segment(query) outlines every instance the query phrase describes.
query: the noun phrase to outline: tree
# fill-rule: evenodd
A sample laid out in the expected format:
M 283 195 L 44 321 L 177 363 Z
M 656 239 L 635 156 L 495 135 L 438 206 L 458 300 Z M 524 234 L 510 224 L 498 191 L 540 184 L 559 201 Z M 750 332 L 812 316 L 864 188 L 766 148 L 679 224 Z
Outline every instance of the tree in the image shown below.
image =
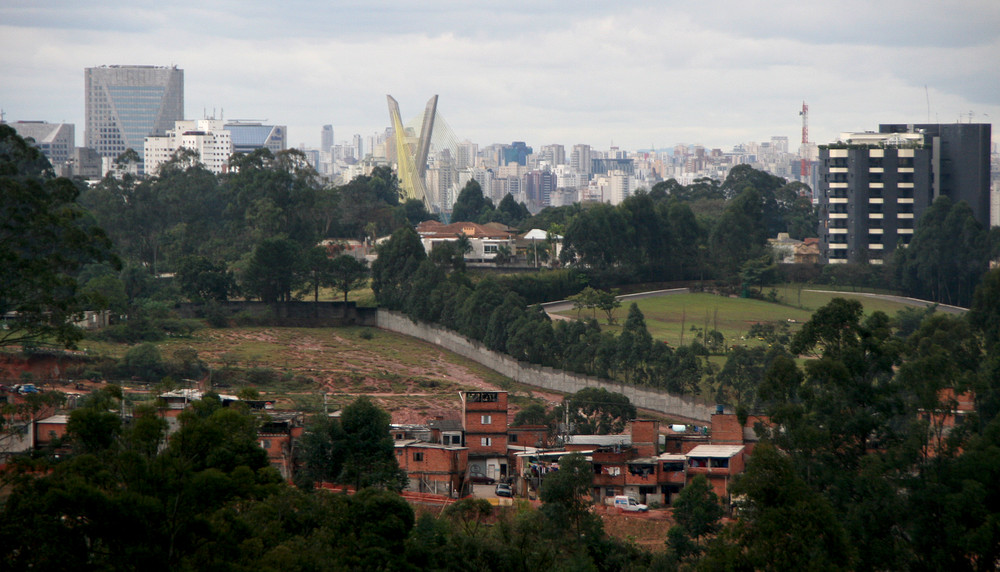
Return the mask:
M 318 418 L 311 423 L 303 440 L 304 479 L 309 482 L 327 480 L 354 485 L 358 491 L 364 487 L 374 487 L 397 491 L 403 490 L 408 481 L 406 473 L 400 469 L 395 458 L 394 445 L 389 426 L 391 416 L 365 396 L 361 396 L 344 408 L 339 420 L 326 417 Z
M 810 489 L 796 474 L 791 460 L 769 443 L 762 443 L 755 448 L 754 454 L 748 463 L 745 475 L 734 485 L 733 495 L 745 495 L 745 504 L 740 509 L 740 519 L 736 525 L 736 540 L 743 549 L 744 566 L 757 570 L 836 570 L 851 569 L 855 551 L 832 506 L 824 497 Z
M 593 467 L 580 453 L 573 453 L 560 458 L 559 469 L 546 475 L 541 484 L 540 497 L 543 504 L 541 510 L 553 529 L 557 531 L 564 531 L 569 534 L 577 541 L 585 535 L 598 536 L 604 532 L 599 517 L 589 510 L 591 502 L 590 491 L 593 479 Z
M 735 276 L 741 265 L 748 260 L 762 255 L 767 242 L 768 232 L 764 216 L 764 200 L 759 191 L 752 187 L 747 187 L 727 204 L 710 237 L 710 245 L 713 257 L 722 272 L 727 276 Z
M 748 413 L 753 411 L 757 402 L 757 389 L 764 377 L 764 373 L 767 365 L 766 352 L 763 346 L 748 348 L 744 346 L 737 346 L 730 353 L 722 369 L 717 376 L 718 385 L 717 402 L 733 405 L 741 418 L 745 419 Z
M 390 239 L 381 245 L 378 250 L 378 257 L 372 265 L 372 289 L 379 304 L 389 309 L 400 310 L 404 307 L 409 291 L 409 284 L 421 263 L 427 256 L 419 236 L 411 227 L 403 227 L 394 232 Z
M 682 489 L 673 502 L 673 517 L 677 524 L 668 531 L 667 545 L 679 560 L 685 560 L 702 552 L 705 539 L 720 529 L 720 520 L 725 512 L 705 475 L 697 475 Z
M 344 296 L 344 303 L 347 303 L 349 292 L 364 286 L 368 278 L 368 269 L 366 263 L 350 255 L 345 254 L 337 257 L 331 261 L 331 266 L 330 270 L 332 286 L 338 291 L 343 292 Z
M 318 294 L 320 288 L 332 283 L 333 273 L 332 262 L 328 250 L 321 246 L 315 246 L 305 251 L 302 262 L 305 279 L 305 288 L 302 293 L 306 293 L 310 287 L 313 291 L 314 297 L 314 302 L 318 302 Z
M 596 290 L 594 293 L 593 303 L 595 308 L 605 313 L 609 325 L 614 323 L 615 319 L 614 314 L 617 309 L 621 307 L 621 302 L 618 298 L 619 289 L 610 289 L 608 290 Z
M 493 211 L 493 203 L 483 196 L 482 190 L 478 182 L 474 179 L 470 179 L 465 186 L 460 192 L 453 206 L 451 220 L 455 222 L 479 222 L 481 217 L 488 211 Z
M 254 251 L 244 274 L 244 287 L 245 291 L 267 303 L 286 302 L 292 300 L 292 292 L 300 281 L 301 263 L 301 249 L 295 242 L 285 238 L 270 238 L 260 243 Z
M 648 362 L 651 356 L 653 344 L 653 340 L 647 329 L 643 315 L 634 301 L 630 306 L 628 316 L 618 340 L 618 354 L 619 368 L 624 374 L 626 381 L 636 384 L 645 382 Z
M 216 264 L 204 256 L 188 256 L 181 259 L 178 264 L 176 275 L 182 292 L 195 302 L 210 301 L 226 301 L 236 289 L 235 278 L 222 264 Z
M 36 148 L 28 145 L 10 126 L 0 124 L 0 285 L 0 315 L 17 314 L 17 320 L 8 320 L 0 331 L 0 346 L 46 339 L 71 347 L 83 335 L 72 322 L 86 308 L 87 298 L 79 291 L 76 275 L 87 264 L 107 261 L 117 267 L 119 261 L 112 253 L 112 244 L 103 231 L 93 224 L 76 202 L 79 192 L 72 182 L 64 178 L 52 179 L 47 161 Z
M 563 408 L 568 409 L 574 434 L 616 434 L 624 430 L 625 424 L 636 418 L 636 410 L 627 397 L 617 393 L 610 392 L 603 388 L 588 387 L 564 399 Z
M 921 215 L 912 239 L 907 247 L 897 249 L 894 258 L 897 280 L 909 295 L 944 303 L 968 306 L 971 301 L 975 286 L 988 268 L 993 237 L 975 218 L 968 204 L 963 201 L 954 204 L 947 196 L 940 196 Z
M 548 425 L 551 419 L 551 415 L 543 404 L 533 403 L 518 411 L 511 426 L 538 425 Z

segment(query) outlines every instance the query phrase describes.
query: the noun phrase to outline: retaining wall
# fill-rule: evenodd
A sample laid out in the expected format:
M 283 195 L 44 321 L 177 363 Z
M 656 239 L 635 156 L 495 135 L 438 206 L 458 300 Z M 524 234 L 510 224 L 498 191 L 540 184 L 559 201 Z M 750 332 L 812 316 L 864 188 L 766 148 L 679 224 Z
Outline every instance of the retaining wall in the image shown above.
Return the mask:
M 380 328 L 417 338 L 439 346 L 476 362 L 520 383 L 558 392 L 573 393 L 588 387 L 597 387 L 625 395 L 637 407 L 692 420 L 710 423 L 714 407 L 687 397 L 647 388 L 639 388 L 594 377 L 577 374 L 518 361 L 511 357 L 488 349 L 483 344 L 446 329 L 415 321 L 402 314 L 381 309 L 377 313 L 377 324 Z

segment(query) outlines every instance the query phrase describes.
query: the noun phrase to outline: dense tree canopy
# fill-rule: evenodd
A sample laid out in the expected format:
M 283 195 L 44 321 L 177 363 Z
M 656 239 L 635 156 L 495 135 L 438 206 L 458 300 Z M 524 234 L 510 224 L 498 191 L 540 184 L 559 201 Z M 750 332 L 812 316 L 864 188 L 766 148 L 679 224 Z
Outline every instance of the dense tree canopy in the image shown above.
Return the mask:
M 92 299 L 82 294 L 76 276 L 87 264 L 104 262 L 119 263 L 112 253 L 112 243 L 105 234 L 77 204 L 78 188 L 66 178 L 51 179 L 51 168 L 38 149 L 29 145 L 7 125 L 0 125 L 0 285 L 0 315 L 16 312 L 17 320 L 7 320 L 0 332 L 0 345 L 49 339 L 70 346 L 83 335 L 72 323 Z

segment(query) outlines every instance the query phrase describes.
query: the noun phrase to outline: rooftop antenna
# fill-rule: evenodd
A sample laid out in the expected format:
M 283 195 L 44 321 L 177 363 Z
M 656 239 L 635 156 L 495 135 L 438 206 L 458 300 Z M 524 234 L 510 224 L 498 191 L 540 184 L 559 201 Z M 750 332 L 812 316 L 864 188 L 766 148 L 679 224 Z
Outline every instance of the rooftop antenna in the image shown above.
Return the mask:
M 927 122 L 930 123 L 930 106 L 929 93 L 926 83 L 925 85 L 925 92 L 927 107 Z

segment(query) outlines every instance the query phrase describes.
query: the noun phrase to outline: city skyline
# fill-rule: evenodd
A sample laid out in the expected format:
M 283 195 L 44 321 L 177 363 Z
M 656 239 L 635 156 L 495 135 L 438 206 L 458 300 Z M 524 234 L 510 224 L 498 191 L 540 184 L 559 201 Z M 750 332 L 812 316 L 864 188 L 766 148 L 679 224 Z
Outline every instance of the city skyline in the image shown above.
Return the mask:
M 458 136 L 484 145 L 526 140 L 531 146 L 588 144 L 597 149 L 667 149 L 682 143 L 721 148 L 782 135 L 797 149 L 801 125 L 798 112 L 804 99 L 810 106 L 810 141 L 821 144 L 834 140 L 841 132 L 860 131 L 879 123 L 991 122 L 1000 112 L 1000 81 L 991 63 L 1000 52 L 1000 4 L 963 1 L 945 6 L 928 2 L 817 4 L 806 3 L 728 4 L 710 12 L 691 4 L 651 6 L 633 1 L 592 7 L 568 3 L 510 2 L 502 12 L 460 2 L 403 3 L 388 1 L 346 6 L 272 5 L 229 2 L 208 6 L 186 2 L 122 11 L 116 3 L 55 1 L 43 4 L 15 2 L 0 9 L 0 105 L 8 121 L 33 120 L 75 123 L 79 145 L 84 128 L 83 68 L 107 65 L 175 65 L 185 70 L 185 118 L 261 119 L 288 126 L 289 146 L 319 147 L 322 125 L 332 124 L 339 144 L 357 133 L 367 136 L 389 126 L 385 94 L 397 96 L 404 119 L 418 115 L 425 99 L 439 93 L 440 111 Z

